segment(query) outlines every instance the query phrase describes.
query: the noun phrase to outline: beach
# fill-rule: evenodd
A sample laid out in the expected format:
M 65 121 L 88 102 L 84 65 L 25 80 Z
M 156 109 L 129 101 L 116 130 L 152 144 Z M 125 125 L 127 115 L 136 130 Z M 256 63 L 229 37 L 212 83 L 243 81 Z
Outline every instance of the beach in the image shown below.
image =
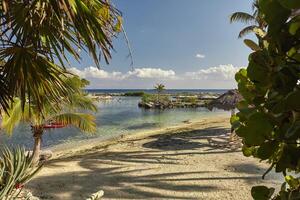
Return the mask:
M 91 194 L 100 190 L 104 191 L 103 199 L 238 199 L 251 199 L 250 189 L 253 185 L 266 185 L 271 186 L 280 185 L 279 177 L 272 173 L 266 176 L 264 181 L 261 177 L 268 167 L 267 163 L 260 163 L 258 159 L 244 157 L 239 147 L 227 141 L 230 130 L 229 117 L 224 115 L 216 117 L 209 117 L 193 122 L 153 131 L 144 131 L 139 133 L 124 135 L 109 140 L 93 142 L 67 150 L 61 148 L 55 149 L 54 158 L 47 162 L 44 167 L 39 173 L 26 187 L 36 196 L 42 199 L 64 199 L 80 200 L 85 199 Z

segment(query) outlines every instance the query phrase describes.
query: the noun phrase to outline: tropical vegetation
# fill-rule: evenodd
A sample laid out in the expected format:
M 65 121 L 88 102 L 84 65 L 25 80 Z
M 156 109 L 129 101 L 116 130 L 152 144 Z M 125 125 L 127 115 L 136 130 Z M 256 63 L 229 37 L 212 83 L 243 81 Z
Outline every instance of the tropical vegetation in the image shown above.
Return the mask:
M 34 141 L 33 156 L 33 161 L 35 162 L 39 161 L 42 136 L 47 127 L 62 128 L 69 125 L 74 126 L 85 132 L 94 132 L 96 129 L 95 119 L 93 115 L 88 113 L 82 113 L 85 111 L 98 111 L 92 100 L 82 90 L 88 82 L 86 80 L 82 80 L 76 76 L 73 76 L 66 78 L 65 82 L 68 82 L 76 93 L 71 94 L 67 94 L 61 97 L 59 104 L 51 100 L 52 96 L 51 94 L 46 95 L 42 98 L 49 99 L 41 106 L 42 113 L 35 102 L 26 102 L 24 106 L 24 111 L 22 111 L 22 106 L 19 98 L 15 98 L 10 108 L 3 114 L 3 118 L 1 126 L 7 133 L 11 134 L 16 126 L 22 121 L 30 124 L 33 134 Z
M 258 200 L 273 199 L 300 199 L 300 179 L 296 176 L 300 171 L 300 95 L 300 87 L 299 83 L 300 75 L 300 15 L 297 14 L 300 8 L 300 1 L 296 0 L 259 0 L 257 6 L 257 15 L 262 17 L 266 24 L 266 34 L 259 34 L 258 43 L 246 41 L 246 43 L 253 51 L 249 56 L 249 63 L 247 69 L 240 70 L 236 75 L 236 80 L 238 84 L 238 88 L 244 99 L 238 106 L 239 111 L 231 120 L 232 125 L 236 132 L 243 140 L 243 152 L 245 156 L 252 156 L 263 161 L 267 161 L 270 165 L 269 169 L 263 174 L 263 178 L 272 170 L 283 175 L 285 181 L 282 185 L 279 193 L 275 194 L 275 189 L 264 186 L 259 186 L 253 187 L 251 191 L 253 198 Z
M 155 91 L 156 89 L 157 95 L 157 102 L 160 102 L 160 98 L 162 93 L 165 89 L 165 85 L 164 85 L 160 83 L 161 84 L 156 84 L 154 87 Z
M 0 199 L 5 199 L 9 200 L 12 199 L 16 199 L 20 194 L 25 184 L 29 182 L 33 177 L 41 168 L 44 165 L 41 162 L 37 167 L 34 163 L 32 157 L 28 154 L 26 154 L 24 149 L 18 148 L 12 151 L 7 148 L 2 148 L 2 154 L 0 160 Z
M 237 12 L 233 13 L 230 17 L 230 21 L 231 23 L 236 22 L 241 22 L 246 24 L 249 26 L 247 26 L 241 30 L 238 36 L 240 38 L 245 37 L 247 34 L 252 33 L 256 33 L 254 34 L 258 37 L 256 38 L 260 38 L 261 33 L 264 33 L 266 29 L 267 24 L 258 9 L 259 9 L 259 1 L 257 0 L 255 0 L 252 5 L 252 7 L 253 13 L 251 14 L 244 12 Z
M 65 83 L 62 75 L 69 64 L 69 58 L 72 57 L 78 61 L 81 59 L 80 54 L 81 51 L 88 52 L 92 57 L 98 67 L 100 66 L 100 58 L 103 57 L 107 63 L 111 57 L 111 49 L 113 49 L 112 40 L 122 29 L 122 22 L 121 13 L 111 4 L 109 0 L 84 0 L 80 1 L 68 0 L 51 1 L 37 0 L 33 1 L 29 0 L 1 0 L 0 7 L 0 19 L 1 23 L 0 44 L 0 60 L 4 61 L 0 68 L 0 103 L 2 110 L 6 110 L 15 96 L 19 98 L 24 109 L 25 102 L 34 100 L 36 105 L 40 108 L 43 103 L 48 100 L 42 97 L 46 94 L 52 93 L 52 100 L 56 100 L 59 103 L 61 95 L 67 93 L 73 93 L 72 89 Z

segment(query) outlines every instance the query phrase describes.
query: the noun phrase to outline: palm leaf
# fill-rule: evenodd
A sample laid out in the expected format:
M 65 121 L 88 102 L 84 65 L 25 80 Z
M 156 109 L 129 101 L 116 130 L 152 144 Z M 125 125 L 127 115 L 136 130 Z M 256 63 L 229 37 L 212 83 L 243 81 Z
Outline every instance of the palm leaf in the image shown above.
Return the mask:
M 250 26 L 243 28 L 240 32 L 238 38 L 241 38 L 250 33 L 253 33 L 256 27 L 257 29 L 257 26 L 256 26 Z
M 62 114 L 56 115 L 49 119 L 49 121 L 53 121 L 66 125 L 71 125 L 76 127 L 85 132 L 92 133 L 96 131 L 95 117 L 94 116 L 90 114 L 78 113 L 64 113 Z
M 44 100 L 43 94 L 53 94 L 53 98 L 58 102 L 61 94 L 67 92 L 67 86 L 61 79 L 60 75 L 63 70 L 59 69 L 68 63 L 68 57 L 73 56 L 76 60 L 80 61 L 80 56 L 77 50 L 82 49 L 89 52 L 98 67 L 100 66 L 100 58 L 103 56 L 107 63 L 111 57 L 112 40 L 118 33 L 121 21 L 120 12 L 111 5 L 108 0 L 69 0 L 49 1 L 37 0 L 33 1 L 17 0 L 12 0 L 8 1 L 2 1 L 0 8 L 1 33 L 0 34 L 0 60 L 7 61 L 0 73 L 2 86 L 0 87 L 1 91 L 0 103 L 3 109 L 7 108 L 10 99 L 14 96 L 20 97 L 24 108 L 25 100 L 35 101 L 40 108 Z M 101 14 L 104 10 L 106 14 Z
M 236 22 L 240 22 L 248 24 L 252 23 L 256 23 L 256 18 L 250 14 L 243 12 L 237 12 L 233 13 L 230 17 L 230 23 Z

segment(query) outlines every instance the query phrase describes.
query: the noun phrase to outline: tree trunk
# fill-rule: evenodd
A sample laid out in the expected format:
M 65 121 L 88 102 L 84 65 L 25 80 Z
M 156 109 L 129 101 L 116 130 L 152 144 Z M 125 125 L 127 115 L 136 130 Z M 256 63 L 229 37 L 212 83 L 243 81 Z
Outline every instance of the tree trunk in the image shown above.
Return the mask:
M 41 142 L 43 131 L 43 127 L 39 126 L 34 126 L 33 128 L 32 126 L 33 132 L 34 141 L 33 154 L 33 162 L 34 164 L 38 164 L 39 163 L 40 155 L 41 146 Z

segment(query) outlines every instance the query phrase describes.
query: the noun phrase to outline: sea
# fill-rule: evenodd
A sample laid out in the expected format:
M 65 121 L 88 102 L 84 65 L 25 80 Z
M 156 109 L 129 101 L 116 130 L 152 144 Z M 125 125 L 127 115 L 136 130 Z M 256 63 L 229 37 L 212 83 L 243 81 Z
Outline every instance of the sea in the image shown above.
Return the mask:
M 71 127 L 56 129 L 46 130 L 43 135 L 42 142 L 42 147 L 45 148 L 55 147 L 56 145 L 69 144 L 75 144 L 78 142 L 89 141 L 94 138 L 98 140 L 104 140 L 126 134 L 134 134 L 134 133 L 148 130 L 152 130 L 184 124 L 188 121 L 192 122 L 211 116 L 216 116 L 226 114 L 231 115 L 226 111 L 216 109 L 212 111 L 205 108 L 182 108 L 159 110 L 147 110 L 138 107 L 138 103 L 141 99 L 141 97 L 112 96 L 113 99 L 97 101 L 98 112 L 92 114 L 96 116 L 97 131 L 93 134 L 86 134 L 75 128 Z M 0 146 L 6 145 L 9 146 L 23 146 L 27 149 L 31 149 L 33 145 L 33 139 L 30 124 L 26 124 L 22 123 L 14 130 L 13 134 L 9 135 L 0 130 Z M 156 91 L 153 90 L 135 90 L 113 89 L 109 90 L 105 89 L 88 89 L 87 92 L 92 93 L 100 93 L 111 94 L 141 91 L 151 93 Z M 171 89 L 164 92 L 169 94 L 184 93 L 218 93 L 218 94 L 226 92 L 226 90 L 200 90 L 191 89 L 185 90 Z

